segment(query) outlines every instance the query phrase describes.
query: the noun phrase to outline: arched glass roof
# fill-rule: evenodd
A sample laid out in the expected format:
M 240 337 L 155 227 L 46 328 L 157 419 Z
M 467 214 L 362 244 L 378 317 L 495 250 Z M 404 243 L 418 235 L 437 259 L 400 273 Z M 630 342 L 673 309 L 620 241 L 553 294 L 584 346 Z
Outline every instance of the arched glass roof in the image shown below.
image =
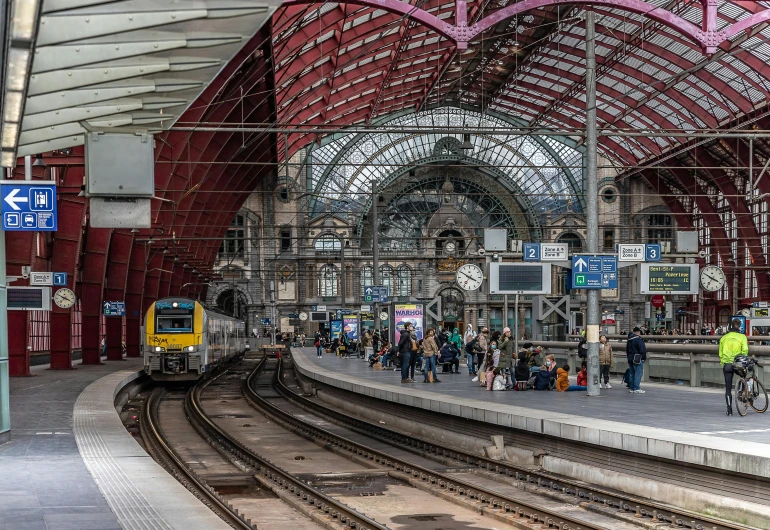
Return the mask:
M 463 134 L 392 132 L 394 128 L 449 127 L 456 129 L 491 129 L 512 130 L 511 122 L 495 116 L 453 107 L 442 107 L 418 113 L 411 113 L 384 120 L 381 124 L 390 132 L 344 135 L 312 151 L 309 188 L 324 198 L 317 199 L 311 211 L 316 215 L 333 211 L 361 212 L 367 208 L 372 181 L 376 180 L 383 186 L 416 165 L 428 163 L 454 163 L 471 164 L 496 175 L 503 185 L 518 195 L 534 211 L 562 212 L 570 202 L 575 210 L 580 210 L 583 184 L 583 159 L 580 151 L 552 137 L 538 137 L 506 134 L 494 135 L 471 135 L 472 149 L 461 149 Z

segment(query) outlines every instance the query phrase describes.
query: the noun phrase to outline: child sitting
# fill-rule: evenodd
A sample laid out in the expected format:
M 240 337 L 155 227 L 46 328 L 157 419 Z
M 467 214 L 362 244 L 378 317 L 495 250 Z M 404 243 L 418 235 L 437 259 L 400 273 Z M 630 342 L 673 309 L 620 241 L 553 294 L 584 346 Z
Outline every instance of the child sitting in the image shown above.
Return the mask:
M 561 392 L 578 391 L 583 391 L 587 390 L 587 386 L 571 385 L 569 384 L 568 375 L 570 368 L 568 364 L 566 364 L 557 370 L 557 380 L 556 385 L 557 391 Z
M 577 386 L 587 387 L 587 363 L 584 361 L 581 366 L 581 370 L 579 372 L 577 376 Z
M 493 370 L 494 380 L 492 390 L 506 390 L 506 384 L 505 379 L 501 372 L 500 368 L 496 368 Z

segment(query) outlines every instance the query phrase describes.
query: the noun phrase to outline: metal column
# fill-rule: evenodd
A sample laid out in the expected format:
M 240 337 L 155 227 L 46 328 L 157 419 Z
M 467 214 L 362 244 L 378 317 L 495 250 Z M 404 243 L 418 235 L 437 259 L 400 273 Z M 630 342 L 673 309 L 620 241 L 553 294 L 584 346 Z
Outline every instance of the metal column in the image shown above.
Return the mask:
M 595 45 L 595 12 L 586 9 L 585 14 L 586 40 L 586 189 L 587 249 L 589 254 L 598 253 L 598 193 L 597 170 L 597 135 L 596 112 L 596 68 Z M 600 304 L 600 290 L 590 288 L 587 292 L 587 318 L 586 327 L 588 374 L 588 385 L 587 392 L 589 396 L 600 396 L 599 377 L 600 373 L 599 360 Z
M 372 228 L 372 256 L 373 276 L 372 280 L 374 285 L 379 285 L 379 244 L 378 221 L 378 208 L 377 185 L 377 181 L 373 179 L 371 196 L 372 204 L 371 222 Z M 373 305 L 374 319 L 374 330 L 380 329 L 381 323 L 379 313 L 379 305 L 376 301 Z
M 9 392 L 9 361 L 8 338 L 8 326 L 6 296 L 6 261 L 5 232 L 0 229 L 0 444 L 10 440 L 10 415 Z

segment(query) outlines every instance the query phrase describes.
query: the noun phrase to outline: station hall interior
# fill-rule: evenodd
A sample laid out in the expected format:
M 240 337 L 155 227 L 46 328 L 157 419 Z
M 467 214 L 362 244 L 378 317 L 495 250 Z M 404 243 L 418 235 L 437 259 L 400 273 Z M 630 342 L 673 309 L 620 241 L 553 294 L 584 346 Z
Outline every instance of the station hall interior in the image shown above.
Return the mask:
M 33 508 L 0 508 L 0 528 L 141 528 L 195 528 L 155 502 L 159 492 L 137 484 L 158 465 L 131 471 L 118 454 L 146 458 L 145 443 L 114 442 L 135 398 L 152 384 L 209 379 L 238 353 L 259 379 L 284 370 L 292 383 L 275 391 L 284 396 L 297 390 L 374 423 L 426 410 L 458 417 L 457 443 L 492 458 L 497 453 L 465 438 L 462 429 L 535 435 L 565 462 L 571 456 L 555 440 L 572 440 L 609 462 L 629 452 L 675 476 L 677 462 L 690 474 L 677 507 L 693 515 L 701 497 L 715 513 L 697 520 L 700 528 L 770 528 L 770 498 L 759 492 L 770 478 L 770 423 L 749 409 L 754 425 L 733 427 L 724 411 L 725 375 L 718 338 L 740 322 L 760 387 L 766 380 L 761 358 L 770 354 L 770 224 L 770 0 L 357 0 L 347 3 L 301 0 L 0 0 L 0 216 L 0 467 L 33 490 L 40 487 L 32 456 L 59 453 L 66 465 L 54 480 L 75 481 L 100 500 L 66 522 L 42 493 L 29 493 Z M 639 403 L 626 396 L 608 408 L 562 401 L 541 405 L 536 391 L 517 401 L 479 393 L 463 348 L 483 330 L 510 331 L 515 350 L 545 348 L 574 379 L 582 367 L 577 345 L 585 338 L 589 397 L 613 398 L 599 371 L 600 334 L 609 338 L 619 360 L 608 377 L 625 382 L 627 340 L 638 327 L 650 353 L 640 380 L 649 400 L 635 421 L 629 411 Z M 462 388 L 404 388 L 402 375 L 344 362 L 338 346 L 343 334 L 366 361 L 373 331 L 397 345 L 405 322 L 412 322 L 421 345 L 431 329 L 461 335 Z M 739 516 L 691 483 L 724 480 L 741 500 Z M 675 502 L 649 493 L 657 480 L 650 471 L 648 489 L 629 485 L 619 476 L 600 485 L 659 503 Z M 104 492 L 108 474 L 95 456 L 103 449 L 132 507 L 120 513 L 121 494 Z M 558 475 L 562 465 L 507 452 L 499 456 Z M 376 408 L 375 400 L 387 401 L 388 417 L 345 408 L 345 400 Z M 186 489 L 166 476 L 162 485 L 193 506 Z M 189 510 L 213 529 L 223 522 L 198 506 Z M 663 421 L 668 401 L 694 401 Z M 595 475 L 571 467 L 570 478 L 590 482 Z M 387 528 L 433 528 L 392 519 Z M 220 406 L 221 418 L 239 414 Z M 39 431 L 53 440 L 36 443 Z

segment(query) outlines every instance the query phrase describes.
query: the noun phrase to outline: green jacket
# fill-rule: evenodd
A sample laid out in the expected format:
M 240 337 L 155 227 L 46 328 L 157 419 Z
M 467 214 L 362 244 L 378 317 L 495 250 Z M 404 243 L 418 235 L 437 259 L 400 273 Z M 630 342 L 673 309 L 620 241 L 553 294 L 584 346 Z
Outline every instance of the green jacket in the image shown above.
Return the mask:
M 463 350 L 463 342 L 462 337 L 459 333 L 455 333 L 453 332 L 449 338 L 448 341 L 454 343 L 462 352 Z
M 732 331 L 721 337 L 719 344 L 719 351 L 720 363 L 723 365 L 733 363 L 734 359 L 737 355 L 748 355 L 748 344 L 746 336 L 741 333 Z
M 513 338 L 509 338 L 508 340 L 503 342 L 500 345 L 500 355 L 498 363 L 498 368 L 504 369 L 510 369 L 513 365 L 513 360 L 514 350 L 515 344 Z

